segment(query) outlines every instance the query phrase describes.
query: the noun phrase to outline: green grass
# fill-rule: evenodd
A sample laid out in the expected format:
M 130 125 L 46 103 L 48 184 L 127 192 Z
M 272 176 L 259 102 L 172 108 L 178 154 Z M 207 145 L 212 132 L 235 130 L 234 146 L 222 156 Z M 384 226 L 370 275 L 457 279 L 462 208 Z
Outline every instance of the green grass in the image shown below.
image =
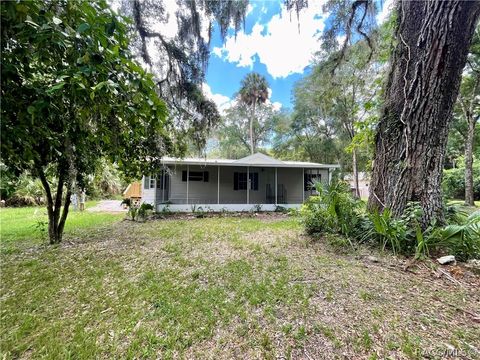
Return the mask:
M 47 211 L 45 207 L 24 207 L 20 208 L 0 208 L 0 240 L 3 246 L 15 242 L 23 241 L 37 243 L 44 242 L 47 234 L 48 224 Z M 73 234 L 79 231 L 97 227 L 101 225 L 110 224 L 124 217 L 124 214 L 95 213 L 86 211 L 82 212 L 78 211 L 70 211 L 66 222 L 65 229 L 65 234 Z M 86 208 L 96 206 L 97 201 L 87 201 Z
M 480 330 L 471 319 L 438 301 L 438 297 L 454 305 L 473 311 L 479 300 L 478 292 L 462 288 L 446 291 L 452 284 L 446 281 L 439 284 L 408 273 L 362 262 L 357 255 L 338 254 L 328 245 L 305 237 L 296 219 L 216 218 L 152 221 L 144 223 L 121 221 L 114 216 L 105 222 L 84 224 L 88 220 L 72 217 L 71 227 L 77 220 L 76 232 L 71 229 L 65 234 L 65 243 L 59 246 L 40 246 L 33 237 L 17 236 L 18 241 L 9 240 L 11 248 L 21 243 L 17 250 L 2 254 L 0 294 L 0 344 L 2 358 L 71 358 L 80 359 L 103 358 L 277 358 L 302 358 L 307 351 L 310 358 L 388 358 L 415 358 L 419 350 L 444 349 L 444 343 L 455 344 L 463 352 L 479 338 Z M 445 290 L 439 297 L 437 289 Z
M 448 204 L 451 204 L 460 205 L 462 209 L 466 210 L 467 212 L 472 213 L 475 211 L 479 210 L 480 206 L 480 201 L 476 201 L 474 202 L 476 206 L 474 207 L 468 206 L 464 206 L 464 200 L 456 199 L 452 199 L 448 201 Z

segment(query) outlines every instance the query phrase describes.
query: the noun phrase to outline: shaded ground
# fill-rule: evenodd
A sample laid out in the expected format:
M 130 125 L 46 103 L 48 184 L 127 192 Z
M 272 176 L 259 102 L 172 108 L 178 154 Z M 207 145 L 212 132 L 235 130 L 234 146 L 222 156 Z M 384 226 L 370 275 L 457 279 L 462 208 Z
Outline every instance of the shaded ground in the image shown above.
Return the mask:
M 121 204 L 121 200 L 100 200 L 95 206 L 88 208 L 87 207 L 87 211 L 96 212 L 127 212 L 127 208 L 125 210 Z
M 2 252 L 9 251 L 11 243 L 17 247 L 24 244 L 25 246 L 30 247 L 35 243 L 47 243 L 48 225 L 47 209 L 44 207 L 29 207 L 13 208 L 0 208 L 0 240 Z M 65 232 L 68 239 L 75 238 L 77 233 L 81 236 L 85 236 L 87 230 L 94 232 L 96 227 L 119 221 L 125 215 L 120 213 L 94 213 L 87 211 L 80 212 L 70 209 L 65 226 Z M 97 205 L 97 201 L 87 201 L 86 206 L 86 210 Z
M 463 269 L 450 268 L 456 277 L 440 276 L 435 264 L 421 263 L 404 271 L 405 261 L 381 254 L 369 259 L 366 250 L 352 254 L 339 253 L 323 239 L 313 240 L 303 236 L 300 225 L 292 218 L 273 217 L 269 218 L 215 218 L 180 220 L 173 219 L 138 223 L 123 221 L 67 237 L 65 244 L 57 248 L 33 246 L 10 251 L 1 258 L 1 349 L 5 358 L 71 357 L 80 358 L 173 358 L 247 359 L 270 358 L 321 359 L 446 358 L 450 353 L 461 359 L 480 359 L 480 325 L 477 318 L 480 307 L 479 279 Z

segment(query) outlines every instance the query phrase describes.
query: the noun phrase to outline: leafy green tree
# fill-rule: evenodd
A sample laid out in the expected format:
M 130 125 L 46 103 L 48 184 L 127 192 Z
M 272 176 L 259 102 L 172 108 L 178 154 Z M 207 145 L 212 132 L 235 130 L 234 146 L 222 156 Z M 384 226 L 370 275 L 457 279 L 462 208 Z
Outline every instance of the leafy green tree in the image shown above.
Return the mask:
M 376 130 L 372 179 L 370 186 L 369 209 L 383 210 L 388 207 L 396 217 L 401 216 L 409 202 L 419 201 L 423 211 L 422 228 L 436 219 L 444 221 L 441 188 L 442 174 L 450 122 L 460 83 L 462 71 L 466 62 L 470 44 L 480 16 L 480 1 L 453 0 L 436 2 L 434 6 L 427 2 L 401 0 L 396 2 L 396 29 L 394 39 L 394 49 L 384 95 L 384 103 Z M 343 61 L 346 48 L 357 39 L 363 38 L 372 50 L 375 46 L 370 35 L 376 31 L 375 20 L 375 0 L 328 0 L 326 7 L 332 17 L 324 37 L 326 46 L 337 43 L 340 34 L 344 39 L 336 64 Z M 300 0 L 289 0 L 289 6 L 299 11 L 307 2 Z
M 45 190 L 49 222 L 49 237 L 52 244 L 61 242 L 70 203 L 70 196 L 75 187 L 84 187 L 86 176 L 93 173 L 99 159 L 105 157 L 117 163 L 126 174 L 138 175 L 147 163 L 153 167 L 160 156 L 182 151 L 182 138 L 174 138 L 173 124 L 167 120 L 166 106 L 155 91 L 156 85 L 152 79 L 133 59 L 128 49 L 129 41 L 123 19 L 110 10 L 105 1 L 90 2 L 85 0 L 50 2 L 37 0 L 26 2 L 1 2 L 1 94 L 2 98 L 1 147 L 3 160 L 9 169 L 14 169 L 18 175 L 26 170 L 40 179 Z M 49 179 L 56 179 L 56 187 Z
M 388 81 L 385 87 L 384 105 L 376 131 L 373 174 L 370 188 L 369 209 L 390 208 L 395 216 L 400 216 L 410 201 L 419 201 L 423 210 L 422 227 L 426 227 L 435 219 L 444 221 L 441 189 L 442 175 L 449 127 L 456 98 L 458 94 L 462 71 L 466 62 L 470 44 L 480 15 L 480 3 L 455 0 L 436 3 L 439 6 L 430 6 L 423 2 L 399 1 L 397 11 L 397 26 L 395 34 L 396 43 L 391 63 Z
M 477 27 L 470 49 L 467 63 L 463 73 L 460 89 L 454 113 L 453 125 L 452 127 L 463 139 L 464 145 L 465 167 L 465 205 L 470 206 L 475 206 L 474 199 L 474 190 L 473 167 L 475 143 L 475 130 L 480 117 L 480 27 Z
M 133 19 L 131 29 L 135 40 L 131 43 L 135 56 L 154 74 L 158 92 L 167 104 L 170 116 L 174 118 L 178 127 L 184 130 L 185 134 L 190 135 L 199 149 L 203 147 L 209 130 L 220 122 L 220 115 L 214 103 L 205 97 L 201 90 L 201 85 L 204 81 L 209 57 L 209 45 L 214 26 L 218 27 L 222 39 L 226 36 L 227 30 L 232 26 L 236 33 L 244 23 L 248 0 L 218 0 L 214 1 L 204 0 L 181 1 L 167 0 L 121 0 L 120 12 Z
M 249 111 L 248 116 L 249 120 L 250 151 L 252 155 L 256 150 L 257 145 L 256 141 L 256 136 L 254 133 L 255 129 L 254 123 L 255 121 L 259 122 L 257 111 L 257 105 L 264 104 L 267 100 L 269 95 L 268 92 L 268 83 L 264 76 L 253 72 L 246 75 L 246 77 L 242 80 L 240 89 L 238 95 L 240 102 L 248 107 Z
M 218 127 L 215 133 L 215 136 L 218 142 L 218 155 L 222 157 L 233 158 L 240 158 L 248 155 L 251 151 L 251 139 L 249 134 L 253 134 L 253 142 L 255 145 L 255 150 L 269 146 L 276 127 L 284 119 L 286 115 L 280 111 L 276 111 L 271 104 L 260 104 L 256 107 L 255 116 L 252 121 L 250 115 L 251 108 L 242 103 L 238 102 L 237 104 L 226 110 L 225 114 L 222 118 L 222 122 Z M 249 133 L 250 126 L 253 131 Z
M 95 198 L 107 198 L 121 193 L 126 186 L 126 182 L 124 181 L 123 177 L 116 164 L 111 163 L 108 159 L 102 158 L 98 162 L 93 174 L 89 175 L 86 180 L 86 190 L 87 194 Z
M 318 90 L 316 80 L 313 70 L 310 75 L 304 78 L 295 85 L 294 92 L 294 109 L 291 115 L 287 119 L 276 126 L 273 148 L 275 155 L 284 159 L 299 160 L 305 160 L 326 163 L 334 163 L 339 162 L 343 163 L 343 152 L 347 144 L 337 136 L 335 127 L 331 118 L 326 115 L 327 111 L 325 107 L 325 103 L 320 103 L 321 98 L 318 95 Z
M 295 91 L 295 98 L 294 127 L 295 133 L 303 137 L 305 147 L 312 153 L 310 157 L 315 157 L 313 153 L 324 152 L 327 146 L 331 146 L 330 152 L 337 153 L 337 160 L 342 162 L 343 154 L 348 151 L 351 157 L 350 162 L 355 186 L 358 196 L 358 167 L 365 168 L 365 161 L 364 150 L 359 142 L 352 144 L 357 132 L 357 123 L 364 121 L 372 111 L 371 102 L 375 95 L 378 84 L 375 80 L 378 71 L 368 65 L 366 60 L 371 54 L 365 42 L 359 42 L 346 50 L 344 63 L 337 64 L 338 52 L 331 52 L 321 57 L 308 76 L 297 85 Z

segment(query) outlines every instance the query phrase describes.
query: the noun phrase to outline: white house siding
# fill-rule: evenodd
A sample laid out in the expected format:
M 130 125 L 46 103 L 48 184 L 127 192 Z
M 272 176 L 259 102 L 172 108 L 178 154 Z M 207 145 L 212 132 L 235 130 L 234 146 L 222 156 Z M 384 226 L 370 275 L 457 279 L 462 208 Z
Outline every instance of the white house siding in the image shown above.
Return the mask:
M 155 193 L 155 189 L 153 188 L 145 189 L 145 176 L 143 176 L 142 179 L 141 187 L 142 195 L 142 202 L 147 203 L 154 205 Z

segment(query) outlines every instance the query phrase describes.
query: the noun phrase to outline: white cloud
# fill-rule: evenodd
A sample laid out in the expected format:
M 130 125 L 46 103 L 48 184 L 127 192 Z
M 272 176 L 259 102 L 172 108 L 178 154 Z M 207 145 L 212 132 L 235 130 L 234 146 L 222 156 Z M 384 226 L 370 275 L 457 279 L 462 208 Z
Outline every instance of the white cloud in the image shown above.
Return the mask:
M 203 83 L 202 86 L 203 91 L 206 97 L 213 101 L 217 106 L 218 109 L 221 114 L 223 114 L 225 110 L 232 106 L 235 102 L 227 96 L 220 94 L 214 94 L 211 89 L 211 88 L 207 83 Z
M 221 94 L 216 94 L 212 92 L 211 87 L 207 83 L 203 83 L 202 86 L 203 91 L 206 97 L 211 100 L 216 104 L 219 111 L 223 116 L 226 110 L 233 106 L 235 106 L 237 102 L 236 99 L 232 99 L 225 95 Z M 282 104 L 279 102 L 273 102 L 269 99 L 273 91 L 269 88 L 268 88 L 269 100 L 268 98 L 266 102 L 267 105 L 271 105 L 276 112 L 282 108 Z
M 320 49 L 318 38 L 325 25 L 326 14 L 321 13 L 324 1 L 315 1 L 310 3 L 308 7 L 300 12 L 300 33 L 298 29 L 298 24 L 295 12 L 291 13 L 283 6 L 281 13 L 273 16 L 267 24 L 263 25 L 256 23 L 249 35 L 242 31 L 238 33 L 236 38 L 232 36 L 228 36 L 222 48 L 217 47 L 212 50 L 213 54 L 230 62 L 235 63 L 240 67 L 252 67 L 256 54 L 260 62 L 266 65 L 268 73 L 274 78 L 285 77 L 294 73 L 303 73 L 305 67 L 310 64 L 314 53 Z
M 382 10 L 377 14 L 376 19 L 376 20 L 379 25 L 386 21 L 390 15 L 394 7 L 395 0 L 385 0 L 383 3 Z
M 266 100 L 266 104 L 269 105 L 271 105 L 275 111 L 277 111 L 281 109 L 282 105 L 280 102 L 273 102 L 270 100 L 273 92 L 271 88 L 269 88 L 267 89 L 268 93 L 268 99 Z
M 282 104 L 279 102 L 272 102 L 271 104 L 274 110 L 277 111 L 281 109 L 282 108 Z

